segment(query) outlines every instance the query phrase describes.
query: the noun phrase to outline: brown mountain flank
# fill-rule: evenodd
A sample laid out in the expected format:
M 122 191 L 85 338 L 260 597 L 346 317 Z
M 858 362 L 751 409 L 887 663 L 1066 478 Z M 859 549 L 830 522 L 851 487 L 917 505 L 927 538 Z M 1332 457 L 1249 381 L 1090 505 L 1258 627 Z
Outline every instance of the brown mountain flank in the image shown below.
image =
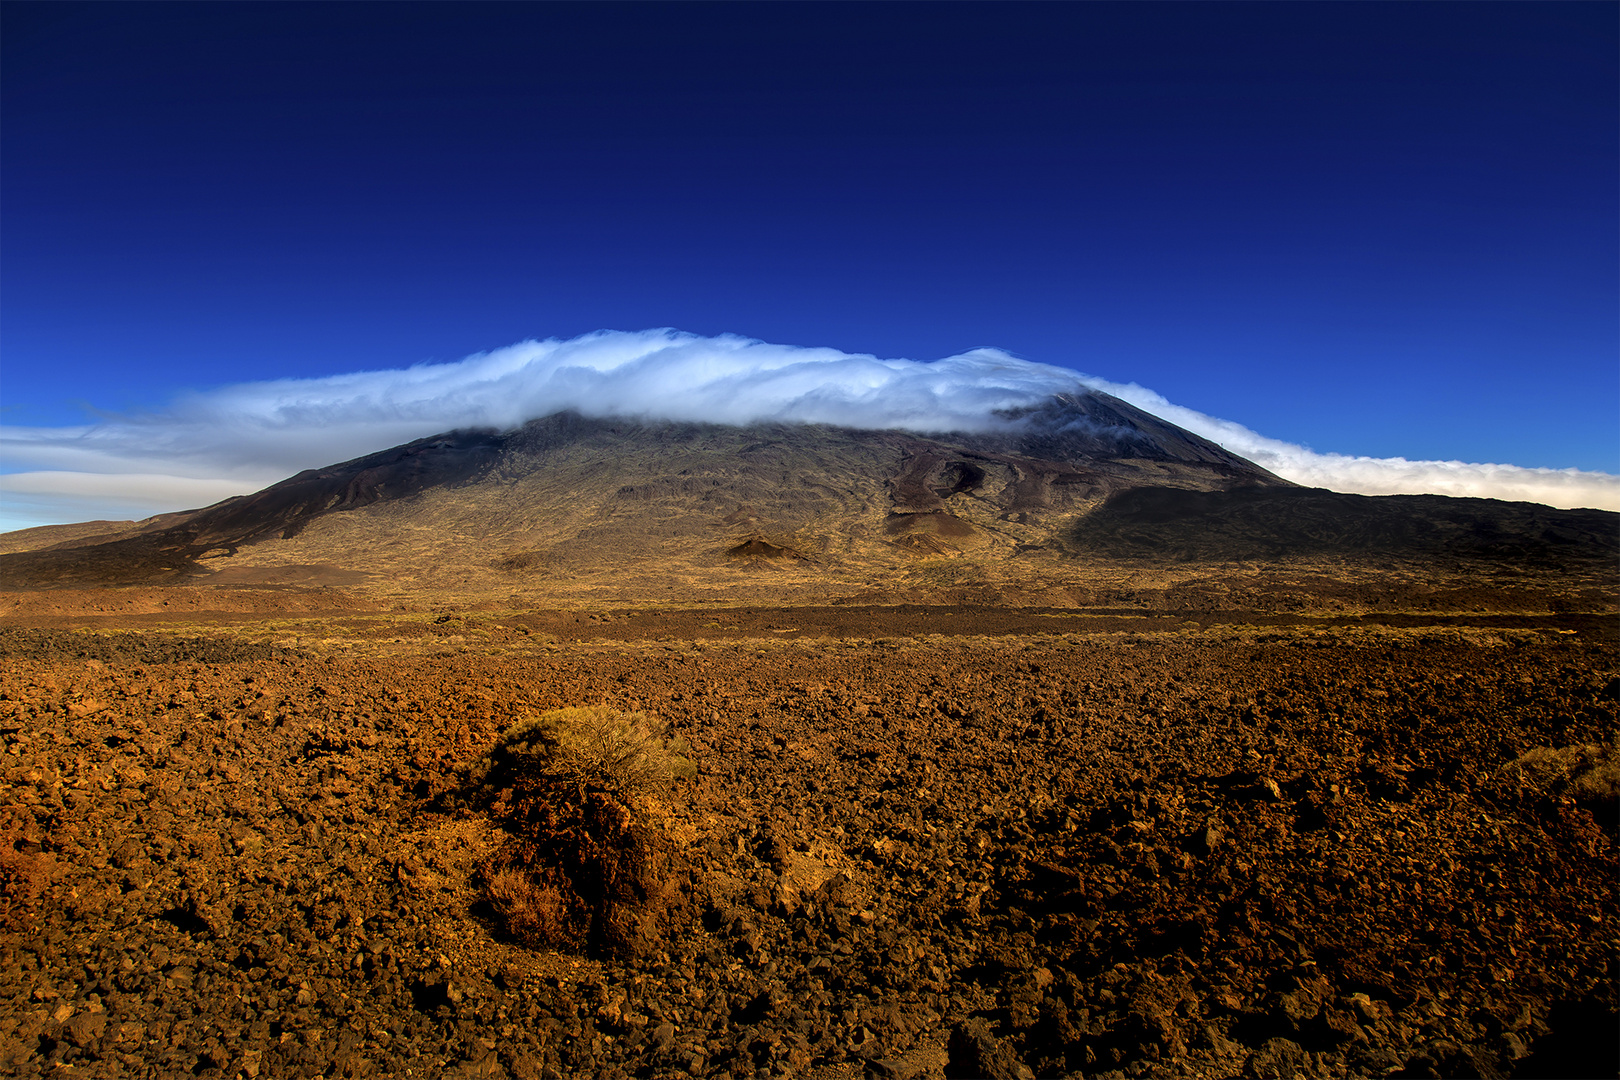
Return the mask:
M 1320 560 L 1380 567 L 1435 558 L 1586 572 L 1614 561 L 1620 527 L 1614 514 L 1442 497 L 1363 497 L 1299 488 L 1204 440 L 1102 394 L 1053 399 L 993 432 L 937 435 L 765 423 L 743 427 L 554 415 L 509 432 L 453 432 L 298 475 L 250 496 L 84 538 L 46 532 L 35 549 L 0 555 L 0 581 L 12 588 L 150 584 L 351 586 L 382 596 L 435 594 L 460 598 L 585 595 L 700 600 L 728 597 L 790 603 L 866 596 L 873 590 L 985 589 L 1009 595 L 1079 586 L 1104 565 Z
M 589 419 L 563 412 L 509 432 L 453 432 L 295 476 L 264 490 L 150 526 L 67 546 L 57 542 L 5 558 L 0 573 L 11 587 L 176 582 L 234 567 L 315 566 L 445 587 L 512 591 L 525 583 L 503 576 L 526 571 L 665 575 L 671 588 L 726 565 L 732 549 L 758 534 L 848 578 L 887 572 L 908 561 L 886 538 L 921 530 L 949 547 L 935 555 L 972 547 L 994 561 L 1051 539 L 1055 524 L 1099 504 L 1111 494 L 1145 485 L 1211 490 L 1242 484 L 1282 485 L 1281 481 L 1246 461 L 1103 394 L 1060 399 L 1009 420 L 1004 432 L 934 436 L 809 425 L 722 425 Z

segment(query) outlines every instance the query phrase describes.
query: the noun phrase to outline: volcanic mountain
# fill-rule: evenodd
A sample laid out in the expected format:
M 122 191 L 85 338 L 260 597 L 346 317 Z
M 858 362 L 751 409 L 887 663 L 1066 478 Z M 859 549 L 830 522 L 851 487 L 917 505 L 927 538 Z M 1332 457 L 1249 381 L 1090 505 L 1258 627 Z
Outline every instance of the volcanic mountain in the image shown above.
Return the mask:
M 797 424 L 722 425 L 554 414 L 509 431 L 453 431 L 292 477 L 252 495 L 142 523 L 113 523 L 94 536 L 81 526 L 59 541 L 48 529 L 13 535 L 0 569 L 8 588 L 205 581 L 215 584 L 351 584 L 496 595 L 562 590 L 592 579 L 647 596 L 725 595 L 746 600 L 770 573 L 818 582 L 831 594 L 876 587 L 948 560 L 956 577 L 1004 577 L 1084 561 L 1238 560 L 1299 555 L 1372 558 L 1453 556 L 1546 560 L 1612 558 L 1617 515 L 1470 499 L 1350 496 L 1297 487 L 1197 436 L 1098 391 L 1003 415 L 993 431 L 934 434 Z

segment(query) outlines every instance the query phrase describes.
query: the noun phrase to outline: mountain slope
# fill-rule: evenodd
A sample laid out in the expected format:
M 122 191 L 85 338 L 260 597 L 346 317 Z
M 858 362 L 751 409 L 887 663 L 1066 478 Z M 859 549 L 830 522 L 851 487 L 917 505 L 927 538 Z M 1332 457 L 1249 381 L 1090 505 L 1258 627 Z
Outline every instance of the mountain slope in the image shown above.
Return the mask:
M 1533 503 L 1429 495 L 1367 496 L 1304 488 L 1244 487 L 1218 493 L 1144 487 L 1121 493 L 1075 523 L 1066 538 L 1078 548 L 1124 560 L 1235 561 L 1319 556 L 1424 558 L 1489 561 L 1537 567 L 1612 558 L 1620 537 L 1620 514 L 1598 510 L 1561 510 Z
M 7 556 L 0 569 L 11 586 L 159 581 L 250 562 L 243 552 L 267 543 L 288 555 L 287 544 L 313 530 L 298 555 L 385 572 L 379 548 L 402 560 L 438 562 L 447 549 L 483 548 L 484 564 L 509 568 L 723 554 L 740 543 L 755 556 L 766 548 L 745 546 L 758 533 L 767 547 L 805 559 L 835 558 L 872 547 L 890 561 L 910 550 L 934 556 L 976 550 L 1011 550 L 1050 538 L 1049 517 L 1070 515 L 1119 491 L 1147 484 L 1207 489 L 1232 485 L 1284 483 L 1250 463 L 1113 398 L 1098 394 L 1053 399 L 992 433 L 927 437 L 907 432 L 773 424 L 739 427 L 553 415 L 510 432 L 453 432 L 295 476 L 270 488 L 183 516 L 177 525 L 92 545 L 68 545 Z
M 369 584 L 384 591 L 432 590 L 495 595 L 593 585 L 633 596 L 752 596 L 768 576 L 774 594 L 845 595 L 923 574 L 930 582 L 1068 577 L 1099 561 L 1225 561 L 1322 557 L 1370 561 L 1435 557 L 1595 561 L 1613 557 L 1618 515 L 1439 497 L 1372 499 L 1297 488 L 1224 449 L 1102 393 L 1057 397 L 1012 416 L 994 432 L 931 435 L 795 424 L 732 426 L 552 415 L 508 432 L 451 432 L 292 477 L 271 487 L 114 538 L 0 556 L 0 579 L 11 588 L 206 580 L 214 584 Z

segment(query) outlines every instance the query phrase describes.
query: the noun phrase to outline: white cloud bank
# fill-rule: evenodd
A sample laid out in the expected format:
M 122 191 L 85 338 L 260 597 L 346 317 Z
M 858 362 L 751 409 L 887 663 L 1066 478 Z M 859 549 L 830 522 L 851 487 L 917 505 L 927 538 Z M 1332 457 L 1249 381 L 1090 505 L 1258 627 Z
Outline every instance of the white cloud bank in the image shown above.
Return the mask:
M 1526 467 L 1503 464 L 1385 458 L 1316 452 L 1295 444 L 1269 438 L 1233 422 L 1209 416 L 1170 402 L 1155 392 L 1133 384 L 1118 384 L 1083 376 L 1086 385 L 1111 394 L 1220 445 L 1291 481 L 1308 486 L 1368 495 L 1407 494 L 1434 494 L 1536 502 L 1562 508 L 1579 507 L 1620 510 L 1620 476 L 1593 471 Z
M 1152 391 L 1084 376 L 1069 369 L 1024 361 L 994 349 L 980 349 L 932 362 L 885 359 L 824 348 L 780 346 L 734 336 L 706 337 L 661 330 L 631 333 L 604 331 L 569 340 L 529 341 L 448 363 L 309 379 L 245 383 L 182 397 L 161 413 L 128 416 L 72 428 L 0 427 L 0 529 L 106 517 L 126 518 L 197 506 L 261 488 L 289 475 L 458 427 L 508 427 L 570 407 L 590 416 L 623 415 L 730 423 L 775 420 L 928 431 L 985 429 L 997 425 L 993 413 L 1089 386 L 1111 393 L 1303 484 L 1365 494 L 1434 493 L 1535 501 L 1562 507 L 1620 508 L 1620 477 L 1597 472 L 1319 454 L 1168 402 Z

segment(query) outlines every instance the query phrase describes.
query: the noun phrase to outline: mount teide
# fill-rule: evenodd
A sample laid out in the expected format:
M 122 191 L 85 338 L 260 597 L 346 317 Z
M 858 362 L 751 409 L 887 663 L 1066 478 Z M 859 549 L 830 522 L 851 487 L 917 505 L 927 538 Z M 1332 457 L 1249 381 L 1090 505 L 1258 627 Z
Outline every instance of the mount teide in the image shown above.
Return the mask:
M 0 803 L 0 1073 L 106 1075 L 126 1064 L 159 1075 L 736 1076 L 1614 1076 L 1615 707 L 1620 698 L 1615 541 L 1620 515 L 1481 500 L 1351 496 L 1297 487 L 1116 401 L 1090 396 L 1049 401 L 993 433 L 936 435 L 785 425 L 739 427 L 549 416 L 508 432 L 455 432 L 296 476 L 256 494 L 147 522 L 60 527 L 0 537 L 0 598 L 0 729 L 8 755 Z M 661 760 L 678 779 L 643 791 L 633 771 Z
M 1434 558 L 1585 562 L 1612 557 L 1618 515 L 1484 500 L 1347 496 L 1296 487 L 1216 445 L 1105 394 L 1054 397 L 989 432 L 928 435 L 797 424 L 721 425 L 553 415 L 508 432 L 456 431 L 297 475 L 252 495 L 142 523 L 113 523 L 100 535 L 53 536 L 51 529 L 12 534 L 0 570 L 8 587 L 205 582 L 217 585 L 349 585 L 487 595 L 609 590 L 619 597 L 829 598 L 911 585 L 1050 583 L 1094 563 L 1312 558 Z

